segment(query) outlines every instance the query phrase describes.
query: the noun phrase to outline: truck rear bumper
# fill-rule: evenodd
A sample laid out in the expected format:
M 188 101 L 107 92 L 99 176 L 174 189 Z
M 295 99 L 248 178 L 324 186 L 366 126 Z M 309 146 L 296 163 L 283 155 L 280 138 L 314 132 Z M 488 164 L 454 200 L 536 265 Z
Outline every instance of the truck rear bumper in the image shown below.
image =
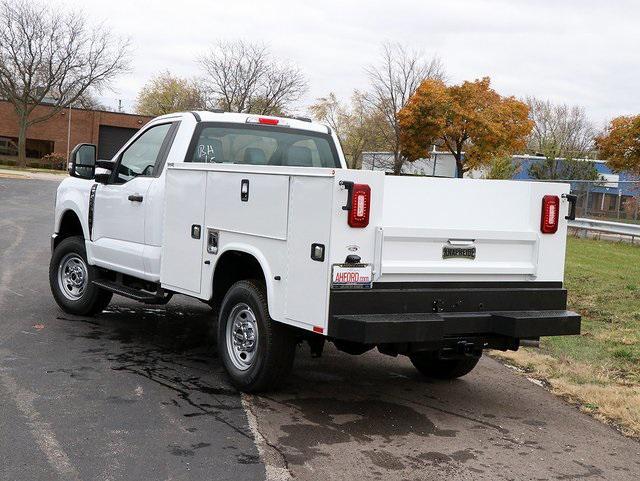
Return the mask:
M 467 313 L 394 314 L 336 315 L 332 320 L 329 332 L 332 337 L 339 339 L 367 344 L 427 342 L 433 342 L 480 337 L 489 338 L 529 339 L 545 336 L 571 335 L 580 333 L 581 316 L 573 312 L 562 310 L 560 311 L 505 311 L 490 313 L 483 312 Z
M 580 334 L 581 315 L 566 310 L 566 292 L 561 283 L 506 282 L 502 283 L 432 283 L 419 285 L 379 284 L 368 290 L 331 290 L 328 335 L 335 339 L 368 344 L 407 343 L 424 343 L 445 344 L 464 339 L 482 341 L 490 347 L 513 346 L 514 340 L 552 336 Z

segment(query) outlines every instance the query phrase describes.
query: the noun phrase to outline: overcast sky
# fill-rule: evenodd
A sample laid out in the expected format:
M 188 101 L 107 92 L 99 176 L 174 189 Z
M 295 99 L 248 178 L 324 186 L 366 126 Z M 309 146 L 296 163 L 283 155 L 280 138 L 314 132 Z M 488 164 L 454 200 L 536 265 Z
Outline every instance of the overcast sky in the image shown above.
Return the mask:
M 489 75 L 498 93 L 521 97 L 532 95 L 558 102 L 583 105 L 594 121 L 600 123 L 614 116 L 640 112 L 640 2 L 616 0 L 581 1 L 525 0 L 362 0 L 281 1 L 273 0 L 53 0 L 59 4 L 83 10 L 91 20 L 105 22 L 115 33 L 131 38 L 133 71 L 115 82 L 116 93 L 106 93 L 102 101 L 114 107 L 121 98 L 126 108 L 132 109 L 139 88 L 153 75 L 166 69 L 180 76 L 191 76 L 200 73 L 195 58 L 217 39 L 241 39 L 267 42 L 276 56 L 296 63 L 308 78 L 310 89 L 301 105 L 301 110 L 315 99 L 331 91 L 346 99 L 353 89 L 365 89 L 369 86 L 364 67 L 377 61 L 381 41 L 398 41 L 429 56 L 437 55 L 441 58 L 450 81 L 454 83 Z

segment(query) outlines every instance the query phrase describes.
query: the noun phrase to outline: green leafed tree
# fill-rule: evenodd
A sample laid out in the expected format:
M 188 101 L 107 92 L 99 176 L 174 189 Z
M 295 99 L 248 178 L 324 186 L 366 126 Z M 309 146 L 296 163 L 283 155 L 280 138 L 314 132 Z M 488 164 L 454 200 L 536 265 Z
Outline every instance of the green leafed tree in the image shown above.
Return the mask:
M 205 109 L 205 102 L 202 90 L 196 81 L 178 77 L 172 74 L 168 71 L 164 71 L 153 78 L 140 90 L 137 99 L 136 112 L 142 115 L 157 116 L 181 111 L 200 110 Z
M 381 134 L 389 125 L 378 109 L 372 109 L 362 93 L 358 91 L 354 91 L 349 103 L 344 103 L 338 100 L 334 93 L 330 93 L 327 97 L 319 98 L 309 109 L 314 119 L 325 123 L 335 132 L 339 139 L 349 167 L 354 168 L 361 168 L 363 152 L 368 151 L 385 149 L 388 145 L 386 137 Z
M 513 157 L 509 156 L 501 156 L 490 161 L 488 170 L 486 176 L 487 179 L 501 179 L 506 180 L 511 179 L 515 176 L 519 169 L 519 165 L 515 161 Z

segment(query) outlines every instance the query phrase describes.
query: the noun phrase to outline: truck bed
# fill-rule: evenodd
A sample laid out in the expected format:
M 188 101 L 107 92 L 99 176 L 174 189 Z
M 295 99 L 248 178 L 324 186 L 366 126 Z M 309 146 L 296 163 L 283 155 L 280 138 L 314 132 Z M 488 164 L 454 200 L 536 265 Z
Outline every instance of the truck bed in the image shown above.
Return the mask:
M 162 287 L 209 300 L 217 260 L 228 251 L 245 252 L 255 257 L 263 269 L 272 319 L 319 333 L 371 341 L 373 332 L 382 327 L 380 315 L 387 316 L 389 325 L 400 325 L 393 321 L 402 318 L 409 334 L 409 325 L 430 326 L 444 335 L 466 318 L 480 326 L 472 334 L 499 334 L 511 329 L 511 335 L 524 335 L 528 323 L 543 334 L 555 332 L 553 325 L 564 322 L 564 330 L 576 331 L 576 314 L 566 312 L 566 292 L 562 286 L 566 232 L 566 201 L 561 201 L 558 232 L 547 234 L 540 233 L 541 207 L 543 195 L 561 196 L 569 191 L 567 184 L 403 177 L 389 177 L 380 172 L 312 168 L 180 163 L 168 165 L 161 276 Z M 369 224 L 362 228 L 349 227 L 345 210 L 347 196 L 344 181 L 368 185 L 371 191 Z M 359 263 L 372 267 L 372 283 L 341 290 L 332 281 L 332 270 L 351 258 L 356 255 Z M 206 251 L 210 231 L 220 237 L 216 254 Z M 323 246 L 323 259 L 313 259 L 313 246 Z M 200 239 L 191 235 L 193 225 L 203 228 Z M 549 311 L 546 322 L 538 312 Z M 350 324 L 360 334 L 349 334 Z M 243 184 L 249 189 L 246 197 L 242 194 Z M 440 332 L 436 326 L 450 326 Z

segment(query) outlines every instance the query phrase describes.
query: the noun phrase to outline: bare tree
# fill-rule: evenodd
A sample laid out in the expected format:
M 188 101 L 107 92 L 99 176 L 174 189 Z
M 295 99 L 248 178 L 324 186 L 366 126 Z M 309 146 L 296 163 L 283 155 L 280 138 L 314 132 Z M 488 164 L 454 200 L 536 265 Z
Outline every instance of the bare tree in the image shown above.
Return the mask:
M 88 25 L 83 16 L 74 12 L 61 12 L 56 8 L 32 1 L 16 0 L 3 0 L 0 4 L 0 95 L 12 103 L 19 118 L 18 165 L 26 166 L 26 139 L 29 126 L 48 120 L 61 110 L 85 96 L 89 90 L 99 91 L 108 86 L 114 77 L 127 69 L 127 59 L 128 45 L 126 41 L 114 40 L 106 28 Z M 35 109 L 46 99 L 51 108 L 44 110 Z
M 528 149 L 534 153 L 540 153 L 549 158 L 565 158 L 570 159 L 583 158 L 593 151 L 594 146 L 595 129 L 593 123 L 588 119 L 583 107 L 577 106 L 569 106 L 565 104 L 554 104 L 547 100 L 541 100 L 529 96 L 526 100 L 530 111 L 529 116 L 534 123 L 534 127 L 528 141 Z
M 234 41 L 220 41 L 203 56 L 198 59 L 206 75 L 202 80 L 208 94 L 210 106 L 232 112 L 246 112 L 262 114 L 280 114 L 291 107 L 292 103 L 300 99 L 307 89 L 306 79 L 297 67 L 275 60 L 266 45 L 238 40 Z
M 534 127 L 528 140 L 528 150 L 535 154 L 540 154 L 545 157 L 529 167 L 529 175 L 534 178 L 547 179 L 571 179 L 594 180 L 598 179 L 599 175 L 593 164 L 579 159 L 586 159 L 594 150 L 595 127 L 587 117 L 584 108 L 577 106 L 569 106 L 565 104 L 555 104 L 549 101 L 528 97 L 526 101 L 529 107 L 529 116 L 534 123 Z
M 367 96 L 370 105 L 379 111 L 386 120 L 386 128 L 380 133 L 386 140 L 388 147 L 393 154 L 394 160 L 393 172 L 399 174 L 406 159 L 402 155 L 400 145 L 400 129 L 397 114 L 406 104 L 420 84 L 427 79 L 444 79 L 445 75 L 443 66 L 439 58 L 434 57 L 427 61 L 419 52 L 413 51 L 398 43 L 383 43 L 379 64 L 370 66 L 366 69 L 371 85 L 371 91 Z

